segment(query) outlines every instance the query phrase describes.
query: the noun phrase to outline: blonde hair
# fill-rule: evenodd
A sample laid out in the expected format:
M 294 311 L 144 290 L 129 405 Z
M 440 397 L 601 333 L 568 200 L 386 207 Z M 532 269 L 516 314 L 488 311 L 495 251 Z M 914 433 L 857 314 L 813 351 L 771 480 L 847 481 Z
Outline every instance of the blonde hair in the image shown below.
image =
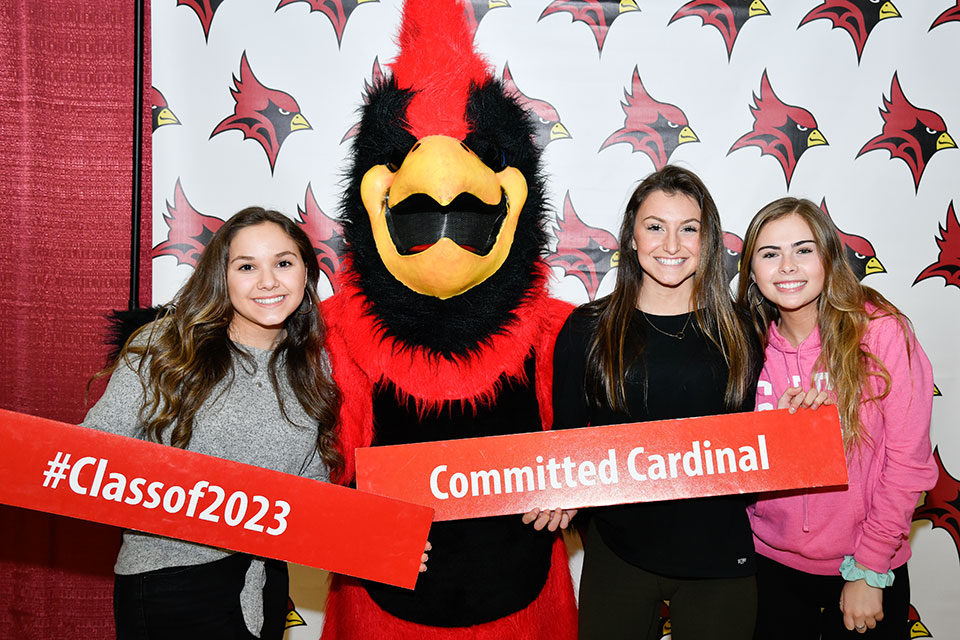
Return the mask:
M 756 251 L 758 236 L 767 223 L 792 215 L 799 216 L 809 227 L 820 255 L 824 272 L 823 290 L 818 301 L 818 326 L 822 350 L 814 367 L 827 371 L 834 391 L 843 427 L 844 441 L 848 448 L 859 446 L 869 439 L 859 415 L 861 403 L 881 400 L 890 393 L 891 377 L 883 362 L 862 343 L 871 319 L 890 316 L 896 318 L 903 330 L 909 354 L 910 347 L 908 321 L 898 309 L 877 291 L 860 283 L 848 263 L 844 246 L 834 223 L 810 200 L 785 197 L 770 203 L 761 209 L 751 221 L 745 234 L 737 296 L 738 302 L 749 309 L 754 329 L 766 348 L 770 323 L 780 320 L 779 309 L 760 295 L 751 299 L 752 259 Z M 874 394 L 869 391 L 871 377 L 880 380 L 879 391 Z

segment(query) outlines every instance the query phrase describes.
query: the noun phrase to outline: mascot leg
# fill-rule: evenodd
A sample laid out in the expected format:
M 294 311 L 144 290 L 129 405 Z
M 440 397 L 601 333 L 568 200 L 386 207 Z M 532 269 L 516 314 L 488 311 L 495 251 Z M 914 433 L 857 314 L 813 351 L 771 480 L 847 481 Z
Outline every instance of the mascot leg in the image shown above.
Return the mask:
M 461 638 L 475 640 L 576 640 L 577 614 L 565 545 L 559 535 L 554 544 L 550 571 L 540 595 L 525 608 L 511 615 L 484 624 L 467 627 L 436 627 L 413 623 L 394 617 L 377 606 L 356 579 L 335 575 L 328 598 L 321 640 L 448 640 Z

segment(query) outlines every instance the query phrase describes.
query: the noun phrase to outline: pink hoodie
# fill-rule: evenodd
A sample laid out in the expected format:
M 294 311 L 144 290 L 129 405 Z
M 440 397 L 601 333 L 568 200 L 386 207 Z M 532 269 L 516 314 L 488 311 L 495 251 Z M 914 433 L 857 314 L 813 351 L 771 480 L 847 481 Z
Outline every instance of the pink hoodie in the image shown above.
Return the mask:
M 813 574 L 836 575 L 844 556 L 851 555 L 861 564 L 881 574 L 905 563 L 911 554 L 907 539 L 914 510 L 923 491 L 935 486 L 938 471 L 932 455 L 929 433 L 933 393 L 932 369 L 927 356 L 911 333 L 909 356 L 902 331 L 895 317 L 872 319 L 864 337 L 864 346 L 884 363 L 891 377 L 890 394 L 882 400 L 861 405 L 860 417 L 871 440 L 847 453 L 848 487 L 761 494 L 756 504 L 747 507 L 757 552 L 784 565 Z M 757 410 L 774 409 L 785 388 L 800 385 L 805 389 L 829 385 L 826 373 L 812 371 L 821 350 L 820 335 L 817 329 L 796 348 L 772 324 L 757 392 Z M 870 378 L 876 393 L 882 381 Z

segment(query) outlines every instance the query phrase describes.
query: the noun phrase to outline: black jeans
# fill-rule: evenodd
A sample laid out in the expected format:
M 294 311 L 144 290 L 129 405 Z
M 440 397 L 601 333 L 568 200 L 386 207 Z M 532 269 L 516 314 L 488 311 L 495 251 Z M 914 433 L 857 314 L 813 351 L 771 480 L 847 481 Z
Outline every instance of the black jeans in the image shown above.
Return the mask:
M 750 640 L 754 630 L 757 596 L 754 577 L 689 579 L 667 577 L 648 572 L 623 560 L 604 543 L 592 520 L 584 544 L 584 557 L 579 596 L 579 640 L 658 640 L 665 634 L 660 623 L 661 608 L 665 600 L 670 600 L 669 610 L 673 637 L 677 640 Z
M 884 617 L 875 628 L 862 634 L 847 630 L 843 623 L 843 615 L 839 608 L 839 600 L 845 581 L 839 574 L 829 576 L 810 574 L 788 567 L 758 554 L 757 559 L 757 579 L 759 596 L 758 621 L 755 640 L 832 640 L 837 639 L 862 640 L 900 640 L 910 637 L 908 618 L 910 591 L 909 578 L 906 564 L 894 570 L 894 584 L 884 589 L 882 606 Z
M 116 576 L 114 590 L 114 615 L 118 640 L 199 639 L 249 640 L 256 637 L 247 630 L 243 618 L 239 597 L 251 559 L 247 554 L 236 553 L 217 561 L 198 565 L 167 568 L 139 574 Z M 288 578 L 286 563 L 267 559 L 264 593 L 264 623 L 259 636 L 261 640 L 279 640 L 283 635 L 287 610 Z

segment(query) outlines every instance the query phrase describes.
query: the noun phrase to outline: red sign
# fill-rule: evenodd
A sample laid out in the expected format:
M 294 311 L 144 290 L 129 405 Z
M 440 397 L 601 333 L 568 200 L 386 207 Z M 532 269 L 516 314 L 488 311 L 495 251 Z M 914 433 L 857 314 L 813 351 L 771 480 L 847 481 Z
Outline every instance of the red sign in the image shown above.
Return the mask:
M 835 407 L 790 414 L 787 410 L 743 413 L 706 417 L 357 449 L 356 454 L 358 489 L 432 507 L 437 521 L 527 512 L 532 509 L 570 508 L 847 484 L 847 472 L 838 413 Z
M 0 410 L 0 503 L 109 524 L 302 564 L 410 589 L 414 588 L 432 517 L 431 509 L 334 485 L 179 449 L 13 412 Z

